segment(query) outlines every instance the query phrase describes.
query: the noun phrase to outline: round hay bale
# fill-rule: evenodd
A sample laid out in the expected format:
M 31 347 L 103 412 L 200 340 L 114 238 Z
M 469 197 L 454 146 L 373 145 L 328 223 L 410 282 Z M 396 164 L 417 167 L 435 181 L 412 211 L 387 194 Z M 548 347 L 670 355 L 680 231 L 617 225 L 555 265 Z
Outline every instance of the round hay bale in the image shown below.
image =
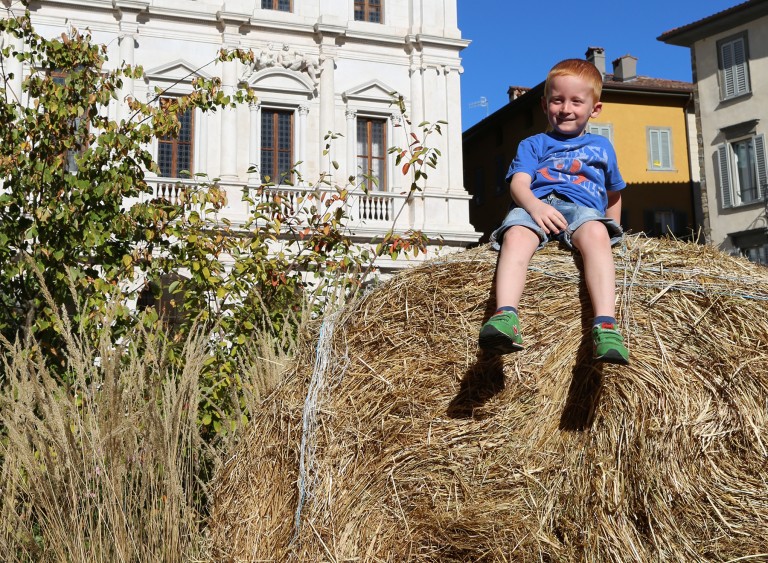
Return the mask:
M 219 475 L 210 525 L 216 558 L 239 561 L 553 561 L 624 562 L 768 559 L 768 269 L 705 247 L 675 241 L 629 237 L 616 250 L 618 319 L 632 354 L 630 366 L 599 365 L 591 362 L 590 309 L 579 258 L 553 244 L 533 256 L 520 312 L 526 349 L 504 357 L 483 355 L 476 346 L 479 327 L 495 308 L 492 285 L 496 254 L 484 246 L 406 271 L 327 320 L 297 359 L 293 370 L 254 417 L 252 431 Z

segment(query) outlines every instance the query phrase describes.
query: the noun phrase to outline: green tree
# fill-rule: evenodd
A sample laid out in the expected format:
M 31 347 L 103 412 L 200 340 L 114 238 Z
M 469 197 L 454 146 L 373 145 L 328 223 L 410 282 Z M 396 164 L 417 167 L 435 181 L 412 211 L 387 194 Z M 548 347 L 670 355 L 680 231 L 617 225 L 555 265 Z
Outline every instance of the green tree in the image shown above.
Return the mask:
M 11 56 L 33 71 L 23 82 L 24 104 L 10 97 L 8 89 L 0 97 L 0 278 L 0 331 L 8 338 L 33 336 L 46 346 L 51 359 L 60 358 L 59 340 L 43 291 L 49 292 L 56 303 L 65 307 L 81 325 L 87 325 L 88 316 L 101 307 L 110 289 L 134 277 L 137 252 L 167 214 L 160 204 L 125 209 L 125 202 L 151 191 L 145 179 L 145 170 L 158 170 L 148 149 L 153 138 L 174 135 L 178 129 L 177 110 L 195 106 L 209 112 L 248 98 L 248 92 L 242 90 L 233 97 L 223 95 L 218 80 L 194 81 L 194 92 L 169 109 L 152 102 L 130 101 L 133 118 L 118 123 L 107 118 L 107 106 L 116 98 L 124 77 L 141 78 L 143 69 L 123 66 L 115 70 L 105 70 L 106 48 L 92 43 L 90 36 L 74 30 L 55 39 L 43 38 L 34 31 L 28 14 L 0 20 L 0 31 L 22 39 L 24 50 L 15 52 L 12 45 L 5 45 L 0 56 L 3 70 Z M 221 59 L 247 55 L 241 52 L 222 53 Z M 4 71 L 3 82 L 14 79 Z M 122 316 L 128 318 L 127 308 Z
M 47 361 L 63 375 L 67 368 L 56 307 L 64 310 L 78 328 L 96 339 L 103 324 L 105 305 L 115 299 L 121 306 L 109 318 L 113 339 L 130 339 L 129 331 L 139 322 L 163 328 L 163 307 L 150 308 L 150 315 L 139 315 L 128 305 L 142 286 L 157 299 L 164 294 L 176 319 L 170 335 L 170 361 L 182 361 L 173 352 L 174 341 L 180 349 L 193 329 L 210 332 L 208 370 L 203 379 L 205 400 L 201 422 L 220 432 L 224 421 L 243 418 L 237 371 L 250 341 L 259 333 L 290 334 L 298 314 L 320 315 L 329 302 L 355 293 L 370 274 L 377 256 L 423 252 L 427 242 L 421 232 L 389 232 L 368 244 L 353 243 L 347 224 L 350 198 L 359 195 L 367 184 L 352 176 L 341 186 L 324 173 L 307 188 L 289 195 L 269 183 L 242 193 L 252 212 L 244 225 L 234 228 L 220 213 L 228 197 L 217 180 L 201 176 L 179 185 L 177 202 L 152 196 L 145 171 L 159 171 L 148 148 L 154 139 L 178 136 L 179 115 L 194 108 L 209 113 L 255 99 L 247 88 L 225 95 L 219 79 L 192 79 L 193 93 L 160 105 L 160 90 L 152 101 L 128 100 L 132 117 L 117 122 L 108 118 L 107 108 L 117 97 L 125 78 L 143 79 L 141 67 L 107 68 L 106 47 L 92 43 L 90 35 L 73 30 L 51 40 L 36 34 L 28 14 L 0 20 L 0 32 L 19 38 L 25 47 L 18 52 L 6 44 L 0 53 L 0 71 L 3 82 L 10 80 L 5 62 L 14 57 L 32 71 L 22 84 L 24 103 L 10 97 L 7 89 L 0 97 L 0 331 L 11 342 L 18 336 L 38 342 Z M 429 135 L 440 132 L 440 124 L 421 123 L 422 138 L 408 131 L 406 146 L 389 150 L 412 180 L 410 195 L 418 190 L 428 167 L 435 167 L 440 153 L 424 143 Z M 252 51 L 222 51 L 214 63 L 253 61 Z M 327 132 L 325 152 L 329 171 L 339 166 L 329 158 L 331 144 L 339 135 Z M 405 116 L 404 99 L 395 95 L 394 101 Z M 293 177 L 305 187 L 308 183 L 295 171 Z

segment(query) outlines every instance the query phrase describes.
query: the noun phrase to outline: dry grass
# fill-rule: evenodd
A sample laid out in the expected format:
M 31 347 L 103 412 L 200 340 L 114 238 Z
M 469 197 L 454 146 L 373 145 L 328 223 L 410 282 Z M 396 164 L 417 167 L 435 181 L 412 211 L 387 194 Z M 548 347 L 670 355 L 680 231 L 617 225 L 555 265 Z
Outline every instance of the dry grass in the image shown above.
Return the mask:
M 201 383 L 207 335 L 198 334 L 184 344 L 184 368 L 174 372 L 162 342 L 150 333 L 134 334 L 131 346 L 113 347 L 108 329 L 103 332 L 101 342 L 95 348 L 61 318 L 68 345 L 65 353 L 73 379 L 65 386 L 38 361 L 35 344 L 3 343 L 0 403 L 0 556 L 3 561 L 86 561 L 90 562 L 141 561 L 185 562 L 209 559 L 204 529 L 208 500 L 208 480 L 240 436 L 238 430 L 222 436 L 216 444 L 202 439 L 196 420 L 197 408 L 205 395 Z M 285 357 L 278 344 L 266 338 L 254 343 L 252 359 L 239 375 L 248 408 L 259 404 L 284 370 Z
M 553 245 L 533 257 L 521 311 L 526 350 L 503 358 L 479 355 L 475 340 L 480 326 L 494 308 L 491 288 L 496 255 L 484 247 L 410 270 L 327 320 L 315 340 L 307 342 L 288 378 L 265 403 L 246 440 L 236 449 L 218 479 L 210 527 L 216 559 L 243 561 L 565 561 L 607 562 L 768 560 L 768 270 L 709 248 L 671 241 L 630 237 L 616 250 L 619 320 L 632 352 L 630 367 L 593 365 L 588 330 L 592 316 L 577 261 Z

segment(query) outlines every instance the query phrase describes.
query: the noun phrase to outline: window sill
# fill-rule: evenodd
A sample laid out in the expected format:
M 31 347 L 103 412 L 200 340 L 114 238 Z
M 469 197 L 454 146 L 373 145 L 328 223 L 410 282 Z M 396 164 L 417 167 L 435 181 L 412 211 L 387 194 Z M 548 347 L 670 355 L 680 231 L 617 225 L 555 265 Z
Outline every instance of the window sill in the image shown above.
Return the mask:
M 744 93 L 736 95 L 726 98 L 720 98 L 719 103 L 720 106 L 727 106 L 737 102 L 739 102 L 752 97 L 753 91 L 749 91 Z
M 755 208 L 764 206 L 766 202 L 765 199 L 757 199 L 749 202 L 734 204 L 729 207 L 724 207 L 723 210 L 736 210 L 738 211 L 747 210 L 754 207 Z

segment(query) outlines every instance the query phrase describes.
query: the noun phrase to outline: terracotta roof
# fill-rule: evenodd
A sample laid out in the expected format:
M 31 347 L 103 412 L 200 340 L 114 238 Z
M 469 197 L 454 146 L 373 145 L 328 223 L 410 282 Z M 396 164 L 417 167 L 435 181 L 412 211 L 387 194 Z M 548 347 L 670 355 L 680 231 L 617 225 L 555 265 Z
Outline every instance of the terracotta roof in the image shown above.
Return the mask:
M 689 93 L 693 91 L 694 86 L 691 82 L 642 76 L 638 76 L 634 79 L 622 81 L 615 80 L 613 74 L 606 74 L 604 78 L 603 87 L 604 90 L 631 90 L 654 91 L 674 93 Z M 518 89 L 520 97 L 535 89 L 542 89 L 544 83 L 543 82 L 534 88 L 529 88 L 517 86 L 509 86 L 508 93 Z
M 693 91 L 693 84 L 689 82 L 667 79 L 656 78 L 644 76 L 638 76 L 634 79 L 623 81 L 617 81 L 612 74 L 607 74 L 604 79 L 603 89 L 631 89 L 673 91 L 689 92 Z

